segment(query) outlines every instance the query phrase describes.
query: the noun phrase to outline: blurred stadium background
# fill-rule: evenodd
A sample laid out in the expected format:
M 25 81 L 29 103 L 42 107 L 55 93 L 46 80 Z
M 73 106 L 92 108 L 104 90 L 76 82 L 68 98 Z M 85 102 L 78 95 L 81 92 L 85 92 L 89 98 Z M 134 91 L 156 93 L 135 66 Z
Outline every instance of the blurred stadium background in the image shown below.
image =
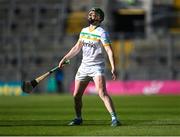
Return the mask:
M 20 82 L 23 80 L 30 80 L 57 65 L 61 57 L 71 48 L 78 38 L 78 34 L 82 28 L 87 25 L 86 20 L 87 11 L 93 6 L 101 7 L 105 12 L 106 16 L 103 25 L 110 33 L 113 44 L 113 49 L 115 53 L 115 59 L 117 66 L 119 81 L 129 81 L 136 80 L 144 81 L 148 80 L 173 81 L 178 81 L 180 78 L 180 8 L 180 0 L 0 0 L 0 95 L 21 95 Z M 75 73 L 80 62 L 81 55 L 79 55 L 72 59 L 70 65 L 65 67 L 61 73 L 54 74 L 40 84 L 34 91 L 38 93 L 51 92 L 58 92 L 58 84 L 55 82 L 59 79 L 61 88 L 59 92 L 63 91 L 68 93 L 70 90 L 70 86 L 73 82 Z M 107 63 L 107 80 L 111 80 L 111 76 L 109 72 L 110 67 Z

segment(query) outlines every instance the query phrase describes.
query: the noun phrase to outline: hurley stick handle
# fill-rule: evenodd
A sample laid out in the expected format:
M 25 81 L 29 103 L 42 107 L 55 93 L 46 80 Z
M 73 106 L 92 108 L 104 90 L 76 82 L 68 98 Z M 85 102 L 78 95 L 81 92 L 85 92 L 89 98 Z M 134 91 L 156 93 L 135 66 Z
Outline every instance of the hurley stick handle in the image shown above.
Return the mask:
M 58 69 L 59 69 L 59 66 L 57 66 L 55 67 L 49 71 L 36 78 L 35 81 L 38 83 L 44 79 L 52 73 Z M 70 60 L 66 60 L 63 64 L 70 64 Z

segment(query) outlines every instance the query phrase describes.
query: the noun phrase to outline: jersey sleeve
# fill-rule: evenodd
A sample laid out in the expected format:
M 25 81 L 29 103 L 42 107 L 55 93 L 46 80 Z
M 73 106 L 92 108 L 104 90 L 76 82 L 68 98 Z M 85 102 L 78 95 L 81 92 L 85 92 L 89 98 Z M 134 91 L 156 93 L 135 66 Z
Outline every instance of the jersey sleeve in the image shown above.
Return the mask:
M 101 41 L 104 47 L 105 46 L 110 46 L 112 42 L 111 43 L 110 37 L 107 31 L 106 33 L 105 30 L 101 35 Z
M 78 42 L 81 43 L 82 41 L 82 34 L 83 28 L 79 34 Z
M 83 40 L 81 39 L 82 37 L 82 33 L 84 29 L 85 28 L 83 28 L 80 33 L 79 36 L 79 41 Z

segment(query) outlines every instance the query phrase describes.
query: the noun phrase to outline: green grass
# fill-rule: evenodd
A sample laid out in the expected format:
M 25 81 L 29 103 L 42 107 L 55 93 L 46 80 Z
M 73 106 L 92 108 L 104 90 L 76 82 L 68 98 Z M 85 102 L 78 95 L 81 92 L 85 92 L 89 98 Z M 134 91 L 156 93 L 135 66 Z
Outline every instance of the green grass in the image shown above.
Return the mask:
M 71 127 L 66 124 L 74 117 L 73 100 L 72 96 L 68 95 L 32 95 L 28 96 L 21 96 L 17 97 L 13 96 L 0 96 L 0 135 L 44 135 L 48 136 L 63 135 L 63 136 L 76 135 L 80 136 L 81 135 L 98 136 L 102 135 L 109 136 L 121 136 L 119 135 L 128 136 L 141 136 L 139 135 L 148 136 L 158 135 L 165 136 L 180 136 L 180 96 L 114 96 L 112 97 L 119 116 L 121 120 L 123 125 L 119 127 L 110 127 L 110 116 L 106 110 L 102 102 L 99 97 L 95 95 L 89 96 L 84 96 L 83 99 L 84 104 L 83 109 L 83 115 L 84 121 L 83 125 L 79 126 L 75 126 Z

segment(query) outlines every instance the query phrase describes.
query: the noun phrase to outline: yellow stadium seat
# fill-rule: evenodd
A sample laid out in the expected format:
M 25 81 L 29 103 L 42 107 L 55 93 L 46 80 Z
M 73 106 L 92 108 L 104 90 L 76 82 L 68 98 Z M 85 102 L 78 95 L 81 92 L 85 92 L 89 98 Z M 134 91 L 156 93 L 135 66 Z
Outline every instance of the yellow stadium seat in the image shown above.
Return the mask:
M 84 26 L 85 28 L 86 22 L 86 14 L 88 13 L 80 11 L 78 11 L 70 13 L 69 17 L 68 15 L 67 24 L 67 28 L 66 30 L 67 34 L 78 34 L 81 30 Z

